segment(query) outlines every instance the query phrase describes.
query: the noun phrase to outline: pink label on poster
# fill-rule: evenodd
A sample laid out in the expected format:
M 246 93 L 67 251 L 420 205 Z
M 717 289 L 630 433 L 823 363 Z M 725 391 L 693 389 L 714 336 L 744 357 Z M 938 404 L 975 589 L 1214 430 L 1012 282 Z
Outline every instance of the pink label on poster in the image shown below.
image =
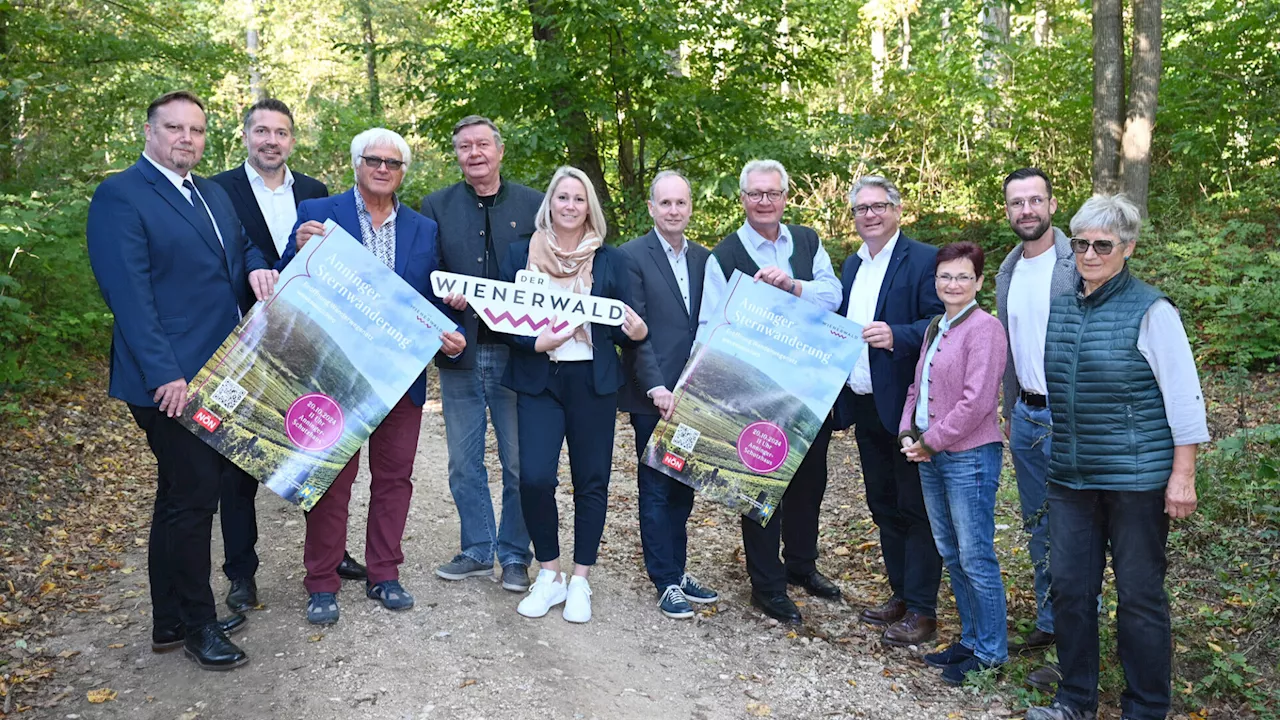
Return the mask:
M 789 449 L 789 444 L 786 434 L 779 426 L 769 422 L 760 421 L 751 424 L 744 428 L 737 441 L 737 450 L 739 458 L 747 468 L 756 473 L 768 473 L 777 470 L 786 459 Z
M 320 393 L 312 393 L 299 397 L 289 408 L 285 416 L 286 434 L 295 445 L 304 450 L 315 451 L 323 450 L 335 444 L 341 436 L 344 425 L 342 410 L 336 402 L 328 396 Z

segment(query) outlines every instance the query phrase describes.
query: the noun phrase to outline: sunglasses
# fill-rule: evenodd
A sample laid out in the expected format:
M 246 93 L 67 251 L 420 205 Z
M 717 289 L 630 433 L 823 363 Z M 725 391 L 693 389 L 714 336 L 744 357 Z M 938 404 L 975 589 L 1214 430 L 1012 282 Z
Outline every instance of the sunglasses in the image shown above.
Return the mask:
M 404 161 L 373 156 L 361 156 L 363 163 L 367 168 L 376 169 L 384 165 L 390 170 L 395 171 L 399 170 L 405 165 Z
M 1086 254 L 1091 246 L 1098 256 L 1105 256 L 1110 255 L 1118 244 L 1116 241 L 1104 239 L 1092 241 L 1082 238 L 1070 238 L 1070 244 L 1071 248 L 1075 254 L 1080 255 Z

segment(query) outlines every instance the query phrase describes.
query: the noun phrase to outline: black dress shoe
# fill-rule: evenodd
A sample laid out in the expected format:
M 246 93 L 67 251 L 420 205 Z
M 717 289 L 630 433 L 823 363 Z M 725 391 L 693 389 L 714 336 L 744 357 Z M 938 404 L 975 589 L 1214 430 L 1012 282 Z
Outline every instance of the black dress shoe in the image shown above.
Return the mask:
M 232 579 L 231 587 L 226 598 L 226 604 L 233 613 L 242 613 L 254 608 L 258 603 L 256 584 L 253 578 L 246 579 Z
M 353 558 L 349 553 L 344 552 L 344 557 L 337 567 L 337 573 L 340 578 L 347 580 L 367 580 L 367 569 Z
M 1010 654 L 1022 655 L 1049 648 L 1055 644 L 1056 640 L 1055 634 L 1045 632 L 1035 627 L 1031 632 L 1022 636 L 1013 636 L 1008 639 L 1008 650 Z
M 248 659 L 245 653 L 228 639 L 216 621 L 202 627 L 187 636 L 184 643 L 184 654 L 193 660 L 203 669 L 220 671 L 229 670 L 247 663 Z
M 836 585 L 817 570 L 814 570 L 806 574 L 787 574 L 787 584 L 803 587 L 810 595 L 824 599 L 837 600 L 843 599 L 842 592 Z
M 163 653 L 178 649 L 184 644 L 186 636 L 185 628 L 181 624 L 167 629 L 153 629 L 151 649 L 157 653 Z M 236 614 L 224 620 L 220 620 L 216 623 L 225 635 L 231 635 L 247 627 L 247 618 L 242 614 Z
M 763 611 L 767 615 L 782 623 L 791 624 L 802 624 L 802 617 L 798 608 L 785 592 L 762 592 L 753 590 L 751 596 L 752 605 Z

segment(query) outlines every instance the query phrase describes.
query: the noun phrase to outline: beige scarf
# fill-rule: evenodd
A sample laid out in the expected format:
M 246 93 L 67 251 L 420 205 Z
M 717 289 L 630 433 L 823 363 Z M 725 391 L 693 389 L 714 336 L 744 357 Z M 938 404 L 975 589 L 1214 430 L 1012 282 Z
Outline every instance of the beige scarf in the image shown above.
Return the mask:
M 560 250 L 549 233 L 536 230 L 531 238 L 527 269 L 549 275 L 553 284 L 562 290 L 589 295 L 593 284 L 593 264 L 595 253 L 603 243 L 603 239 L 595 234 L 587 233 L 574 249 L 569 251 Z M 591 346 L 591 338 L 584 325 L 580 325 L 575 331 L 574 338 Z

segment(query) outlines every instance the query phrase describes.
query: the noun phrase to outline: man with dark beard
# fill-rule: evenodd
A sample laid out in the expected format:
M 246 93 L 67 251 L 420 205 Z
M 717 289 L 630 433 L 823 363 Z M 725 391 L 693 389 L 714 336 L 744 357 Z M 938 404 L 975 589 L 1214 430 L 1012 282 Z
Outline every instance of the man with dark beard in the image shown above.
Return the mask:
M 996 275 L 997 314 L 1007 330 L 1009 352 L 1003 384 L 1003 416 L 1016 476 L 1025 531 L 1029 533 L 1028 549 L 1033 565 L 1038 618 L 1029 634 L 1008 640 L 1010 653 L 1023 654 L 1054 645 L 1055 631 L 1049 592 L 1049 526 L 1047 512 L 1047 483 L 1052 425 L 1045 385 L 1044 350 L 1051 298 L 1074 291 L 1079 277 L 1068 237 L 1051 223 L 1057 204 L 1049 178 L 1038 168 L 1023 168 L 1010 173 L 1003 183 L 1007 218 L 1014 233 L 1023 241 L 1006 256 Z M 1052 666 L 1032 672 L 1027 683 L 1047 691 L 1060 677 Z

